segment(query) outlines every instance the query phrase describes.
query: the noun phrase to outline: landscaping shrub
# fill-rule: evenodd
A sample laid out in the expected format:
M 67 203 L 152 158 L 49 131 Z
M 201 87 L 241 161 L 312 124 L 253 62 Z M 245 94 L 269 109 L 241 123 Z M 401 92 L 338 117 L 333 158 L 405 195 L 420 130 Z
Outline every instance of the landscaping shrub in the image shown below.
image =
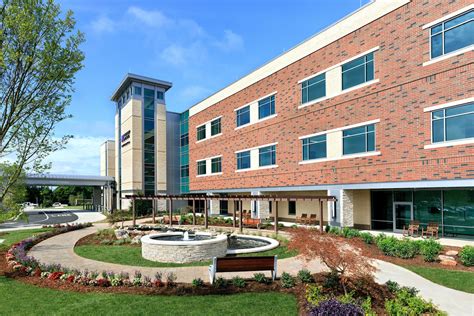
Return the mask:
M 367 244 L 372 244 L 374 243 L 374 239 L 373 235 L 367 232 L 361 232 L 363 233 L 359 233 L 361 234 L 359 235 L 362 240 Z
M 266 277 L 265 278 L 265 274 L 261 273 L 255 273 L 254 275 L 254 279 L 256 282 L 266 284 L 268 281 Z
M 336 288 L 339 286 L 340 282 L 340 278 L 338 274 L 339 273 L 332 272 L 328 274 L 324 280 L 323 286 L 326 288 Z
M 409 239 L 398 239 L 392 236 L 388 237 L 382 234 L 377 236 L 375 240 L 378 248 L 386 255 L 406 259 L 415 257 L 420 251 L 420 246 L 422 242 L 418 241 L 414 241 Z
M 388 280 L 385 284 L 390 292 L 394 293 L 398 291 L 400 288 L 400 287 L 398 283 L 394 281 Z
M 283 288 L 291 288 L 295 286 L 295 278 L 288 273 L 284 272 L 283 272 L 281 276 L 281 284 Z
M 342 303 L 335 299 L 330 299 L 320 303 L 317 307 L 311 309 L 309 315 L 313 316 L 330 315 L 348 315 L 353 316 L 364 315 L 362 308 L 354 304 L 349 304 L 351 303 L 346 304 Z
M 236 276 L 232 278 L 232 285 L 236 287 L 241 288 L 245 287 L 246 283 L 244 279 L 238 276 Z
M 193 279 L 192 282 L 192 286 L 195 287 L 202 287 L 204 285 L 204 281 L 200 278 L 195 278 L 197 279 Z
M 302 283 L 309 283 L 313 282 L 313 278 L 309 270 L 305 269 L 303 269 L 299 271 L 298 270 L 297 277 Z
M 323 294 L 323 290 L 321 286 L 317 285 L 308 285 L 306 288 L 305 297 L 307 301 L 311 304 L 315 306 L 317 306 L 323 301 L 327 300 L 328 298 L 327 296 Z
M 166 283 L 167 287 L 171 287 L 174 286 L 177 279 L 176 273 L 170 272 L 166 275 Z
M 346 227 L 344 227 L 341 232 L 343 237 L 347 238 L 351 238 L 358 237 L 360 234 L 361 233 L 357 230 L 352 228 Z
M 338 235 L 338 237 L 341 233 L 341 229 L 338 227 L 336 227 L 332 226 L 331 228 L 330 226 L 329 233 L 331 234 Z
M 387 300 L 385 304 L 385 308 L 388 315 L 392 316 L 407 315 L 442 315 L 434 306 L 431 302 L 427 302 L 414 294 L 406 288 L 402 288 L 395 293 L 395 299 Z
M 325 232 L 328 233 L 330 232 L 331 226 L 330 225 L 326 225 L 325 228 Z
M 459 255 L 461 261 L 463 265 L 468 266 L 473 266 L 474 264 L 474 247 L 472 246 L 464 246 L 460 252 Z
M 134 276 L 132 283 L 135 286 L 140 286 L 142 283 L 142 279 L 141 281 L 142 275 L 140 271 L 135 271 Z
M 158 287 L 159 287 L 163 286 L 162 275 L 162 273 L 160 272 L 155 272 L 154 279 L 154 285 Z
M 213 284 L 215 288 L 223 288 L 227 287 L 228 283 L 227 280 L 221 277 L 220 277 L 216 278 L 216 279 Z
M 440 243 L 431 238 L 430 239 L 422 241 L 421 245 L 420 246 L 420 252 L 426 262 L 431 262 L 435 261 L 439 253 L 442 249 L 442 247 Z

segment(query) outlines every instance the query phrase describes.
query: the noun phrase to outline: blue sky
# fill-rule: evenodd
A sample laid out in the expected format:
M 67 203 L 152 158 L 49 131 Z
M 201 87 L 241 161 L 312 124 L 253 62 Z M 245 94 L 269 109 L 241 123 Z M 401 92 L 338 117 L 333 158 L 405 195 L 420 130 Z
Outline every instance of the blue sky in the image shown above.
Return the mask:
M 56 131 L 57 135 L 70 134 L 74 136 L 65 150 L 52 154 L 49 159 L 53 164 L 50 173 L 87 174 L 99 174 L 99 146 L 104 140 L 113 139 L 115 107 L 110 100 L 111 94 L 127 72 L 143 75 L 172 82 L 174 87 L 167 93 L 167 108 L 171 111 L 182 111 L 277 56 L 353 11 L 360 7 L 360 0 L 303 0 L 299 1 L 267 0 L 159 0 L 151 1 L 99 0 L 61 0 L 62 10 L 72 9 L 77 22 L 77 28 L 85 33 L 86 41 L 82 47 L 86 57 L 85 66 L 78 74 L 71 106 L 67 110 L 74 117 L 62 123 Z M 362 4 L 369 2 L 362 0 Z

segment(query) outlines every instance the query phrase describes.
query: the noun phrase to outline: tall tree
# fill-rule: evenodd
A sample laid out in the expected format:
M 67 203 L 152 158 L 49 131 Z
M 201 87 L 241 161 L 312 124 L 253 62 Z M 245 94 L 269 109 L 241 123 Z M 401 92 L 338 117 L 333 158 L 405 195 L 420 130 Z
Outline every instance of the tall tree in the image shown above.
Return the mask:
M 58 123 L 70 117 L 64 110 L 70 103 L 76 74 L 83 66 L 84 53 L 78 48 L 84 40 L 83 34 L 75 29 L 75 22 L 71 10 L 62 15 L 60 7 L 51 0 L 0 0 L 0 158 L 9 158 L 13 172 L 4 173 L 0 172 L 0 204 L 24 172 L 31 170 L 41 172 L 50 167 L 43 161 L 50 153 L 63 148 L 71 136 L 54 137 L 54 130 Z

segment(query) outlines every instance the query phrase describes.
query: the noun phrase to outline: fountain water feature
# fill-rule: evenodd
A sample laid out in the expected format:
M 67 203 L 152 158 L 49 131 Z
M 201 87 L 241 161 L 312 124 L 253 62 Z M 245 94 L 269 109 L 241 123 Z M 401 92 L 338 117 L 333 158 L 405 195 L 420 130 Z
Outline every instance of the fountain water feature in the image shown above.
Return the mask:
M 185 231 L 183 235 L 183 241 L 188 241 L 189 239 L 189 232 L 187 231 Z

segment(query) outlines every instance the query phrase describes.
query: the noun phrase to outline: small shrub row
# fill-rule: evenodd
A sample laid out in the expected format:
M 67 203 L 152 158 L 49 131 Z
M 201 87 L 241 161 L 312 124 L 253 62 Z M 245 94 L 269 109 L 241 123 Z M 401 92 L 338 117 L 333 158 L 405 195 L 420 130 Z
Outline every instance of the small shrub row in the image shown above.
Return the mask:
M 464 246 L 460 252 L 459 255 L 460 260 L 463 265 L 468 266 L 474 266 L 474 246 Z
M 393 236 L 388 236 L 381 234 L 374 239 L 377 246 L 385 255 L 406 259 L 414 258 L 415 256 L 420 254 L 423 256 L 424 260 L 430 262 L 435 261 L 442 248 L 440 243 L 432 238 L 424 240 L 412 240 L 407 238 L 399 239 Z

